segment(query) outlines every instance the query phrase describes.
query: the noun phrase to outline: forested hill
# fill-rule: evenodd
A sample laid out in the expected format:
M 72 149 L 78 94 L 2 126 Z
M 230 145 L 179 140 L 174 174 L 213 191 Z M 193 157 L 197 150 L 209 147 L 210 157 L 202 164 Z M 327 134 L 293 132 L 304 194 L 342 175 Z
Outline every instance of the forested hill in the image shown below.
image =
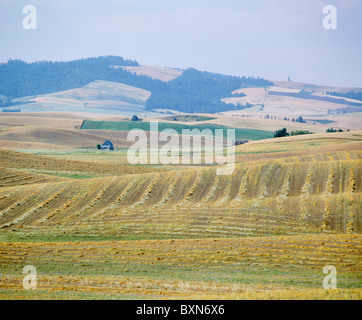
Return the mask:
M 158 82 L 145 76 L 136 76 L 120 68 L 114 70 L 113 66 L 139 66 L 137 61 L 123 59 L 122 57 L 108 56 L 105 57 L 90 58 L 64 62 L 56 62 L 44 61 L 29 63 L 19 60 L 9 60 L 7 64 L 0 65 L 0 94 L 12 99 L 27 96 L 52 93 L 82 87 L 95 80 L 102 80 L 118 82 L 142 88 L 151 91 L 153 82 Z
M 220 99 L 230 96 L 231 92 L 240 88 L 272 85 L 270 81 L 264 79 L 251 77 L 239 77 L 203 72 L 193 69 L 187 69 L 182 75 L 171 81 L 165 82 L 147 76 L 129 72 L 122 68 L 114 68 L 114 66 L 129 66 L 136 67 L 140 65 L 137 61 L 124 59 L 121 57 L 108 56 L 76 60 L 67 62 L 55 62 L 45 61 L 30 63 L 19 60 L 9 60 L 6 64 L 0 65 L 0 94 L 10 99 L 58 92 L 82 87 L 95 80 L 111 81 L 136 87 L 150 91 L 151 95 L 146 104 L 146 109 L 170 109 L 190 113 L 212 113 L 235 109 L 234 105 L 223 103 Z
M 190 68 L 183 72 L 181 76 L 156 88 L 152 92 L 150 98 L 147 100 L 146 109 L 153 109 L 157 108 L 178 110 L 187 113 L 193 113 L 196 108 L 201 113 L 213 113 L 230 110 L 235 110 L 235 105 L 222 102 L 221 99 L 231 94 L 231 92 L 237 89 L 249 87 L 255 87 L 272 85 L 272 82 L 264 79 L 251 77 L 247 78 L 243 77 L 228 76 L 206 72 L 202 72 Z

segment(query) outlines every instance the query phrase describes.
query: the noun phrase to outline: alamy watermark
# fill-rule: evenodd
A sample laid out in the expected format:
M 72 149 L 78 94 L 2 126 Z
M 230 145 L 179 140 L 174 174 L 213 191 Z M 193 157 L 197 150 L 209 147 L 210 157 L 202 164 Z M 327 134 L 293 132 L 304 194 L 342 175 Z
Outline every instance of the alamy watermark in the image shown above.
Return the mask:
M 337 271 L 335 267 L 331 265 L 330 265 L 323 267 L 323 273 L 328 275 L 324 277 L 323 282 L 323 288 L 328 290 L 329 289 L 336 289 L 337 287 Z
M 27 290 L 34 289 L 38 288 L 37 287 L 37 273 L 36 268 L 32 265 L 28 265 L 23 268 L 23 274 L 27 274 L 26 275 L 23 280 L 23 288 Z
M 22 25 L 25 30 L 29 30 L 32 29 L 36 30 L 37 28 L 37 10 L 35 6 L 31 5 L 26 5 L 25 7 L 24 5 L 22 12 L 27 15 L 23 18 Z
M 331 5 L 327 5 L 323 7 L 323 11 L 322 11 L 325 16 L 323 19 L 322 24 L 324 29 L 327 30 L 336 30 L 337 28 L 337 10 L 335 6 Z
M 182 129 L 181 135 L 174 129 L 165 129 L 159 132 L 158 127 L 158 122 L 151 120 L 149 135 L 143 129 L 136 129 L 130 130 L 126 140 L 136 142 L 127 150 L 127 159 L 130 164 L 151 164 L 176 165 L 180 164 L 187 165 L 191 164 L 195 165 L 199 165 L 203 164 L 208 165 L 227 165 L 216 170 L 217 175 L 229 175 L 233 173 L 235 168 L 235 129 L 227 129 L 224 137 L 224 129 L 204 129 L 201 131 L 198 129 Z

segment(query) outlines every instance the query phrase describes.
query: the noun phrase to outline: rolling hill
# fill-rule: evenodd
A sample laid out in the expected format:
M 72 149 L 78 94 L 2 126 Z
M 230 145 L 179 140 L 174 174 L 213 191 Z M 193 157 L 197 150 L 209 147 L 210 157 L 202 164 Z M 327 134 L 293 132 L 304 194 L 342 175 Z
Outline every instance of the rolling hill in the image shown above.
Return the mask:
M 203 168 L 178 171 L 152 173 L 152 169 L 101 164 L 57 159 L 35 155 L 27 155 L 22 157 L 21 153 L 6 151 L 0 152 L 0 161 L 3 167 L 2 182 L 5 178 L 9 187 L 1 189 L 4 196 L 10 192 L 13 196 L 4 198 L 0 220 L 1 226 L 22 225 L 21 227 L 44 226 L 22 236 L 29 237 L 50 235 L 47 231 L 50 226 L 62 221 L 63 230 L 76 237 L 74 227 L 67 231 L 67 227 L 77 222 L 82 229 L 93 233 L 94 228 L 104 225 L 94 236 L 107 236 L 119 239 L 154 237 L 169 238 L 215 237 L 272 234 L 319 233 L 321 229 L 330 232 L 362 232 L 362 222 L 360 212 L 362 177 L 360 173 L 362 155 L 360 149 L 330 153 L 318 153 L 307 156 L 297 156 L 240 163 L 231 176 L 216 176 L 216 168 Z M 27 180 L 28 175 L 14 175 L 14 170 L 34 169 L 57 172 L 69 170 L 97 174 L 106 174 L 115 176 L 94 179 L 68 180 L 65 191 L 63 182 L 46 183 L 37 182 L 31 186 L 17 187 Z M 58 208 L 64 208 L 47 220 L 43 219 L 54 210 L 54 205 L 50 206 L 44 201 L 60 191 L 65 194 L 54 202 Z M 31 193 L 33 201 L 22 201 L 22 208 L 10 214 L 9 207 L 14 205 L 20 199 L 25 198 Z M 42 204 L 40 211 L 36 210 L 34 215 L 30 213 L 35 203 Z M 177 224 L 177 228 L 171 227 Z
M 289 117 L 303 115 L 303 116 L 324 115 L 349 112 L 361 112 L 362 108 L 362 101 L 332 96 L 318 91 L 305 91 L 304 88 L 312 88 L 319 89 L 319 87 L 306 85 L 294 86 L 291 81 L 291 87 L 284 87 L 272 86 L 268 88 L 249 88 L 236 90 L 234 93 L 242 93 L 246 95 L 242 97 L 230 97 L 222 99 L 226 103 L 231 103 L 236 106 L 250 104 L 250 107 L 242 110 L 228 112 L 235 114 L 241 113 L 246 115 L 250 114 L 269 115 L 275 115 L 279 118 L 288 115 Z
M 115 68 L 121 68 L 135 74 L 140 75 L 144 75 L 149 77 L 153 79 L 157 79 L 166 82 L 173 80 L 178 77 L 182 74 L 182 71 L 178 69 L 168 68 L 159 67 L 153 66 L 124 66 L 126 67 L 119 66 L 115 66 Z
M 3 273 L 0 289 L 0 298 L 39 298 L 51 299 L 88 298 L 156 299 L 160 297 L 172 299 L 361 299 L 359 276 L 362 270 L 362 262 L 360 257 L 362 224 L 361 209 L 361 169 L 362 154 L 360 150 L 322 151 L 318 153 L 280 157 L 273 160 L 264 159 L 261 153 L 258 161 L 239 161 L 232 176 L 217 176 L 214 168 L 195 168 L 164 172 L 137 172 L 115 175 L 108 171 L 110 165 L 92 166 L 85 162 L 64 161 L 48 157 L 1 151 L 0 189 L 0 266 Z M 23 266 L 34 262 L 41 267 L 38 289 L 29 291 L 19 289 Z M 96 178 L 57 177 L 48 173 L 29 172 L 30 167 L 42 167 L 45 161 L 47 170 L 63 170 L 69 167 L 99 174 Z M 321 288 L 322 267 L 333 264 L 338 269 L 338 290 L 327 291 Z M 112 174 L 102 177 L 96 170 L 101 170 Z M 278 144 L 276 138 L 268 144 Z M 264 147 L 261 142 L 253 145 Z
M 237 116 L 263 117 L 268 115 L 278 119 L 295 118 L 301 115 L 310 123 L 323 122 L 344 128 L 361 129 L 362 101 L 346 97 L 360 97 L 356 93 L 361 92 L 362 88 L 343 88 L 309 84 L 290 81 L 271 81 L 257 77 L 239 77 L 199 71 L 191 68 L 184 70 L 160 67 L 141 66 L 137 61 L 124 59 L 120 57 L 107 56 L 64 62 L 45 62 L 27 63 L 23 61 L 11 60 L 0 66 L 0 103 L 6 111 L 18 109 L 31 112 L 62 111 L 95 114 L 133 115 L 157 117 L 161 112 L 174 114 L 185 113 L 220 113 Z
M 99 57 L 64 63 L 11 61 L 0 66 L 0 103 L 5 108 L 21 108 L 23 112 L 1 112 L 0 121 L 0 299 L 299 299 L 362 299 L 362 245 L 362 135 L 360 102 L 344 91 L 359 88 L 335 88 L 290 82 L 280 82 L 251 77 L 234 77 L 189 69 L 183 70 L 141 66 L 138 62 L 117 57 Z M 149 121 L 159 121 L 159 129 L 172 128 L 179 132 L 183 129 L 235 128 L 238 138 L 253 140 L 235 147 L 235 169 L 231 175 L 217 175 L 218 165 L 170 164 L 130 165 L 127 158 L 129 129 L 139 128 L 149 130 Z M 38 272 L 37 290 L 26 290 L 22 287 L 25 265 L 34 265 Z M 331 290 L 323 290 L 324 267 L 333 265 L 338 271 L 338 288 Z M 273 138 L 274 130 L 310 130 L 313 134 Z M 102 151 L 95 147 L 107 138 L 114 142 L 116 151 Z M 326 133 L 327 128 L 336 126 L 349 132 Z M 287 119 L 303 115 L 305 123 Z M 132 114 L 138 114 L 142 121 L 129 121 Z
M 151 93 L 145 90 L 123 84 L 113 82 L 96 80 L 81 88 L 64 91 L 55 93 L 29 97 L 13 100 L 19 103 L 19 107 L 24 111 L 71 111 L 89 113 L 129 114 L 138 113 L 144 109 L 146 102 Z M 22 101 L 31 101 L 25 104 L 21 104 Z

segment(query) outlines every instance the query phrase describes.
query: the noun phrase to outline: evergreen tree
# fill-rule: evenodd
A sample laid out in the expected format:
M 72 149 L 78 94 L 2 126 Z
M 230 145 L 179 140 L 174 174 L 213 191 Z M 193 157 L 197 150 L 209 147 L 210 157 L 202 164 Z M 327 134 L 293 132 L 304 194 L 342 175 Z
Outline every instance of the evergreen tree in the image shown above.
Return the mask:
M 287 129 L 285 128 L 278 130 L 275 131 L 274 136 L 275 137 L 282 137 L 289 136 L 289 133 L 287 133 Z

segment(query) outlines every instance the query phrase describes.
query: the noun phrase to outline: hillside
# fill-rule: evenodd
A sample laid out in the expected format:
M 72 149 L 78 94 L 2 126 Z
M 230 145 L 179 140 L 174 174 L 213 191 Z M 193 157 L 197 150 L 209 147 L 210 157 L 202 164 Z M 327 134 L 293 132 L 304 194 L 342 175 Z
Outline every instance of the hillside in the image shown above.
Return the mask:
M 94 135 L 77 130 L 72 130 L 56 129 L 36 127 L 16 127 L 14 128 L 0 131 L 0 141 L 13 142 L 15 146 L 19 142 L 30 142 L 46 144 L 48 149 L 52 149 L 52 146 L 61 146 L 68 149 L 81 148 L 95 148 L 97 144 L 100 144 L 104 141 L 98 136 Z M 121 146 L 130 146 L 125 141 Z M 4 143 L 0 142 L 0 146 Z
M 242 93 L 246 96 L 238 97 L 229 97 L 221 99 L 226 103 L 231 103 L 237 106 L 242 106 L 247 104 L 252 105 L 248 108 L 237 111 L 232 111 L 233 114 L 253 115 L 254 114 L 276 116 L 283 119 L 287 114 L 288 117 L 309 116 L 317 115 L 317 116 L 350 112 L 362 112 L 362 101 L 328 95 L 323 92 L 317 91 L 320 87 L 310 86 L 315 91 L 304 91 L 304 88 L 310 88 L 306 85 L 302 86 L 293 86 L 291 81 L 291 87 L 284 87 L 272 86 L 267 89 L 263 88 L 249 88 L 237 90 L 233 92 L 238 94 Z
M 121 121 L 96 121 L 86 120 L 82 123 L 81 130 L 111 130 L 122 131 L 127 132 L 131 130 L 136 129 L 147 131 L 150 131 L 151 126 L 149 122 Z M 181 124 L 173 122 L 161 122 L 157 124 L 159 133 L 160 132 L 166 129 L 172 129 L 180 135 L 182 134 L 183 130 L 190 130 L 197 129 L 201 131 L 205 129 L 210 129 L 214 133 L 216 129 L 222 129 L 226 131 L 229 127 L 209 123 L 195 124 L 193 125 Z M 235 135 L 236 139 L 244 139 L 257 140 L 270 138 L 274 135 L 271 132 L 267 131 L 252 129 L 247 129 L 235 128 Z M 225 135 L 226 138 L 226 132 Z
M 71 179 L 63 191 L 64 183 L 43 184 L 15 189 L 2 189 L 3 195 L 10 193 L 14 195 L 3 202 L 2 209 L 8 212 L 8 208 L 30 193 L 35 201 L 27 201 L 13 214 L 1 214 L 0 224 L 4 226 L 9 225 L 35 226 L 41 222 L 38 228 L 25 237 L 44 236 L 48 227 L 62 221 L 63 232 L 75 235 L 75 228 L 67 229 L 67 225 L 72 226 L 76 221 L 84 232 L 84 237 L 89 232 L 97 237 L 109 235 L 112 239 L 113 230 L 122 229 L 122 233 L 114 236 L 119 239 L 153 237 L 182 238 L 226 236 L 258 235 L 267 234 L 288 234 L 318 232 L 320 229 L 332 232 L 347 232 L 352 229 L 359 234 L 362 230 L 362 222 L 359 210 L 362 182 L 360 172 L 362 153 L 358 151 L 336 153 L 332 156 L 325 155 L 316 155 L 306 158 L 294 157 L 287 161 L 267 161 L 256 163 L 245 163 L 237 166 L 232 176 L 217 176 L 215 168 L 125 176 L 121 179 L 114 177 L 73 181 Z M 89 164 L 66 160 L 58 160 L 30 154 L 26 162 L 19 159 L 20 154 L 11 152 L 1 152 L 0 162 L 6 168 L 39 168 L 46 170 L 66 170 L 109 173 L 112 166 L 113 175 L 117 166 Z M 59 209 L 68 203 L 56 216 L 43 220 L 52 212 L 53 204 L 49 207 L 46 202 L 33 216 L 30 211 L 34 203 L 41 203 L 61 191 L 62 197 L 53 202 Z M 124 167 L 119 166 L 119 174 L 128 173 Z M 94 234 L 94 227 L 105 226 Z
M 342 92 L 350 92 L 352 91 L 357 92 L 361 92 L 362 88 L 352 87 L 336 87 L 323 85 L 319 85 L 304 83 L 292 81 L 273 81 L 273 82 L 276 86 L 284 88 L 291 89 L 310 91 L 320 92 L 320 93 L 329 91 Z
M 102 174 L 113 175 L 119 175 L 150 172 L 155 170 L 144 167 L 132 166 L 112 165 L 96 163 L 92 162 L 57 159 L 50 157 L 13 151 L 0 149 L 0 165 L 6 168 L 38 170 L 52 174 L 63 173 L 79 173 L 77 172 L 89 173 L 92 175 Z
M 139 66 L 138 62 L 131 60 L 126 60 L 120 57 L 108 56 L 104 57 L 90 58 L 66 62 L 42 62 L 28 63 L 18 60 L 9 60 L 7 64 L 0 65 L 0 95 L 5 96 L 0 103 L 5 107 L 36 111 L 48 111 L 47 106 L 48 98 L 55 107 L 70 111 L 80 111 L 67 108 L 68 101 L 51 99 L 55 97 L 45 97 L 42 104 L 34 106 L 32 98 L 40 95 L 51 94 L 81 88 L 96 80 L 114 82 L 138 88 L 151 92 L 150 98 L 147 97 L 146 109 L 151 111 L 155 109 L 171 109 L 184 112 L 215 112 L 228 110 L 232 107 L 219 100 L 240 87 L 262 86 L 272 83 L 264 79 L 251 77 L 238 77 L 198 71 L 194 69 L 188 69 L 184 72 L 143 67 Z M 85 103 L 82 95 L 76 94 L 78 102 Z M 107 104 L 101 107 L 105 110 L 110 108 Z M 89 104 L 94 107 L 95 100 L 91 100 Z M 127 98 L 122 105 L 129 105 Z M 97 98 L 102 101 L 102 96 Z
M 31 112 L 60 111 L 106 114 L 150 116 L 159 116 L 161 112 L 174 114 L 183 113 L 223 113 L 228 115 L 258 117 L 271 116 L 279 119 L 288 118 L 295 118 L 301 115 L 313 124 L 320 121 L 352 129 L 361 129 L 361 125 L 353 119 L 360 118 L 362 113 L 361 88 L 341 88 L 295 82 L 271 81 L 257 77 L 232 76 L 196 70 L 191 68 L 183 70 L 168 68 L 144 66 L 133 60 L 128 60 L 121 57 L 108 56 L 64 62 L 42 62 L 28 63 L 17 60 L 10 60 L 5 64 L 0 65 L 0 103 L 6 111 L 18 109 Z
M 309 299 L 362 300 L 362 245 L 362 115 L 359 88 L 337 88 L 292 82 L 272 82 L 262 78 L 229 76 L 190 69 L 183 70 L 143 66 L 136 61 L 110 56 L 63 62 L 34 62 L 10 61 L 0 66 L 0 104 L 5 110 L 0 117 L 0 299 Z M 190 163 L 130 165 L 128 155 L 130 144 L 127 140 L 130 129 L 143 129 L 148 142 L 152 132 L 150 121 L 158 121 L 158 131 L 173 128 L 178 135 L 185 129 L 235 129 L 236 139 L 250 140 L 235 147 L 235 169 L 230 175 L 217 175 L 221 165 L 196 164 L 194 154 L 189 155 Z M 23 267 L 31 264 L 37 268 L 37 290 L 23 289 Z M 323 290 L 324 266 L 334 266 L 337 270 L 337 289 Z M 292 131 L 309 131 L 314 133 L 273 138 L 274 132 L 283 128 Z M 158 146 L 146 144 L 140 148 L 165 151 L 164 144 L 183 141 L 173 135 L 171 141 L 161 141 Z M 96 146 L 107 139 L 113 142 L 115 150 L 98 150 Z M 343 129 L 343 132 L 325 133 L 330 127 Z M 139 121 L 130 121 L 133 114 L 139 115 Z M 291 121 L 301 115 L 302 121 Z M 178 150 L 173 156 L 184 156 Z
M 29 97 L 15 100 L 23 111 L 73 111 L 80 112 L 121 114 L 128 113 L 137 113 L 144 110 L 147 100 L 151 93 L 145 90 L 122 84 L 113 82 L 96 80 L 80 88 L 55 93 Z M 21 104 L 23 101 L 29 101 L 25 104 Z
M 361 299 L 359 275 L 362 271 L 362 262 L 360 257 L 362 224 L 361 208 L 362 174 L 361 131 L 290 137 L 257 141 L 237 147 L 237 165 L 231 176 L 216 176 L 216 167 L 163 167 L 164 171 L 143 167 L 115 165 L 117 161 L 124 162 L 125 155 L 120 153 L 83 154 L 87 162 L 60 158 L 78 154 L 56 154 L 45 156 L 1 150 L 0 156 L 0 267 L 3 275 L 0 284 L 0 298 L 41 299 L 98 299 L 102 298 L 135 299 L 264 299 Z M 41 267 L 38 290 L 21 290 L 23 264 L 35 264 Z M 331 264 L 338 269 L 338 290 L 321 290 L 322 267 Z M 270 160 L 268 155 L 278 155 Z M 238 158 L 246 156 L 254 159 Z
M 126 67 L 115 66 L 115 68 L 121 68 L 138 75 L 144 75 L 149 77 L 153 79 L 157 79 L 166 82 L 173 80 L 178 77 L 182 74 L 182 71 L 177 69 L 167 68 L 152 66 L 124 66 Z
M 122 69 L 117 70 L 109 67 L 114 65 L 129 66 L 137 66 L 138 62 L 130 60 L 126 60 L 121 57 L 108 56 L 106 57 L 89 58 L 65 62 L 58 62 L 44 61 L 29 63 L 19 60 L 10 60 L 5 64 L 0 65 L 0 94 L 5 96 L 10 99 L 58 92 L 82 87 L 95 80 L 100 80 L 113 81 L 130 85 L 134 85 L 136 82 L 143 85 L 142 87 L 149 85 L 153 82 L 150 78 L 141 76 L 136 77 Z

